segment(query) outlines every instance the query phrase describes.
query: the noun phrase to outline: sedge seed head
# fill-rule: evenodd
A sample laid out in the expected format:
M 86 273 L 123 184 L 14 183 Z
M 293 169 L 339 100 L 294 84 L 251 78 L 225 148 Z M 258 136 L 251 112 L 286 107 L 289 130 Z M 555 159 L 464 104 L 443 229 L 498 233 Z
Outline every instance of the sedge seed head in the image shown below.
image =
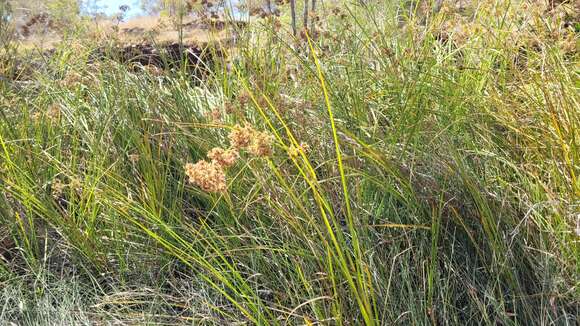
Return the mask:
M 55 179 L 52 181 L 51 188 L 51 193 L 54 198 L 60 198 L 62 195 L 66 186 L 60 179 Z
M 232 147 L 237 150 L 247 148 L 251 145 L 253 137 L 254 137 L 255 131 L 250 125 L 246 125 L 243 127 L 239 125 L 235 125 L 232 131 L 230 132 L 229 137 Z
M 242 107 L 249 103 L 250 99 L 250 94 L 246 91 L 242 91 L 238 96 L 238 101 Z
M 288 152 L 289 156 L 293 157 L 297 157 L 300 155 L 300 151 L 301 151 L 306 154 L 309 150 L 309 145 L 306 143 L 300 143 L 298 147 L 294 145 L 293 145 L 288 148 Z
M 129 160 L 132 164 L 136 164 L 139 160 L 140 159 L 140 155 L 135 153 L 131 154 L 128 155 Z
M 235 164 L 239 156 L 238 152 L 234 149 L 229 149 L 225 150 L 222 148 L 216 147 L 209 151 L 207 156 L 212 162 L 221 166 L 225 168 L 229 167 Z
M 48 108 L 47 113 L 47 117 L 52 121 L 56 120 L 60 117 L 61 113 L 61 110 L 59 105 L 55 103 Z
M 216 193 L 225 192 L 227 188 L 225 173 L 222 166 L 216 163 L 202 160 L 194 164 L 188 163 L 184 166 L 185 172 L 189 179 L 189 182 L 196 185 L 206 192 L 211 192 Z
M 264 132 L 257 132 L 253 137 L 251 145 L 249 149 L 250 153 L 258 157 L 266 157 L 272 155 L 272 150 L 271 146 L 272 142 L 272 137 L 268 134 Z
M 69 183 L 70 190 L 71 189 L 72 189 L 76 191 L 78 193 L 82 192 L 82 183 L 80 179 L 76 177 L 72 177 Z
M 209 116 L 213 122 L 217 122 L 221 121 L 222 115 L 220 110 L 216 108 L 214 108 L 210 113 L 209 111 Z

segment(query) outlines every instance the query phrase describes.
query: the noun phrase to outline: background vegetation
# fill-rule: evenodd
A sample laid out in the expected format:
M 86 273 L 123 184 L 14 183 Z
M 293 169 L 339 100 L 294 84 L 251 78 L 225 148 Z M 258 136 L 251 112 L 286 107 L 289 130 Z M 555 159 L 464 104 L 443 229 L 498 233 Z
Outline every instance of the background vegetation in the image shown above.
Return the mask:
M 29 64 L 3 52 L 4 69 L 28 72 L 0 80 L 0 323 L 34 324 L 143 323 L 262 324 L 553 324 L 572 325 L 578 323 L 579 147 L 578 11 L 572 3 L 497 1 L 458 3 L 404 2 L 324 3 L 310 16 L 312 25 L 293 36 L 286 5 L 280 18 L 268 15 L 235 32 L 237 43 L 226 55 L 208 57 L 204 75 L 194 74 L 186 66 L 163 70 L 90 56 L 100 44 L 82 35 L 66 40 L 34 69 L 20 69 Z M 233 166 L 212 165 L 216 170 L 191 170 L 192 164 L 205 159 L 213 147 L 240 149 Z M 226 182 L 226 189 L 198 186 L 199 181 Z M 243 134 L 251 138 L 247 147 L 238 140 Z

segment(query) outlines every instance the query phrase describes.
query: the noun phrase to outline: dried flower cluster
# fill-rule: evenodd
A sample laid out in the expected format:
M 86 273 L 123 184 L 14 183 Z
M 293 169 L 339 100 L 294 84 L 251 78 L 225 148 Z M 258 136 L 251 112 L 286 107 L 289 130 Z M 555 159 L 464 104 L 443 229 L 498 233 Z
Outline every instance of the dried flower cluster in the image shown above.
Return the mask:
M 248 104 L 250 100 L 250 96 L 248 92 L 246 91 L 242 91 L 238 96 L 238 101 L 242 107 Z
M 294 145 L 293 145 L 288 148 L 288 152 L 289 156 L 293 157 L 297 157 L 300 155 L 300 151 L 304 152 L 302 153 L 307 153 L 309 150 L 310 149 L 308 144 L 304 143 L 300 143 L 298 147 Z
M 230 134 L 229 137 L 232 147 L 238 150 L 243 149 L 247 149 L 252 154 L 259 157 L 263 157 L 270 156 L 272 153 L 271 145 L 272 141 L 272 137 L 268 133 L 256 131 L 252 126 L 248 125 L 243 126 L 236 125 Z
M 231 114 L 235 112 L 235 107 L 233 103 L 228 101 L 224 104 L 224 109 L 226 113 L 227 114 Z
M 61 114 L 61 110 L 59 105 L 57 104 L 52 104 L 48 109 L 47 113 L 47 117 L 52 121 L 59 119 Z
M 69 185 L 69 187 L 75 191 L 75 192 L 80 193 L 82 192 L 82 183 L 80 179 L 76 177 L 72 177 L 70 180 Z
M 128 155 L 129 161 L 133 164 L 137 164 L 140 159 L 140 155 L 135 153 L 134 154 L 130 154 Z
M 239 149 L 246 148 L 251 144 L 254 134 L 254 130 L 251 126 L 247 125 L 243 127 L 238 125 L 236 125 L 229 135 L 229 137 L 232 147 L 239 150 Z
M 43 111 L 38 111 L 31 113 L 30 118 L 33 122 L 38 123 L 45 121 L 52 123 L 58 122 L 61 116 L 61 108 L 58 104 L 54 103 L 47 107 L 46 111 L 42 112 Z
M 33 113 L 32 113 L 30 117 L 33 122 L 37 123 L 41 122 L 42 116 L 43 115 L 39 112 L 35 112 Z
M 216 147 L 210 150 L 207 155 L 211 162 L 204 160 L 199 161 L 194 164 L 188 162 L 185 166 L 185 173 L 189 178 L 189 182 L 198 186 L 203 190 L 209 192 L 223 192 L 227 189 L 225 169 L 234 165 L 239 157 L 239 150 L 244 149 L 256 156 L 263 157 L 271 155 L 272 151 L 271 147 L 272 139 L 270 135 L 264 132 L 255 131 L 250 125 L 241 126 L 235 125 L 229 136 L 231 147 L 227 149 Z
M 77 85 L 82 82 L 82 76 L 78 73 L 70 70 L 60 82 L 63 87 L 72 87 Z
M 224 192 L 226 189 L 226 179 L 224 170 L 222 166 L 214 162 L 209 162 L 202 160 L 194 164 L 188 162 L 185 166 L 185 173 L 189 178 L 189 182 L 198 186 L 203 190 L 209 192 Z
M 71 177 L 69 183 L 67 184 L 63 182 L 59 178 L 55 178 L 51 183 L 51 187 L 50 188 L 52 197 L 56 199 L 61 198 L 64 192 L 67 188 L 79 194 L 82 192 L 83 185 L 81 179 L 75 177 Z
M 262 132 L 254 132 L 254 136 L 251 144 L 249 148 L 249 152 L 256 156 L 261 157 L 266 157 L 271 155 L 272 151 L 271 147 L 272 139 L 270 135 L 266 133 Z
M 482 39 L 487 42 L 492 34 L 494 40 L 499 36 L 506 36 L 509 42 L 504 45 L 512 47 L 539 49 L 546 44 L 556 45 L 565 53 L 571 53 L 577 51 L 576 34 L 573 23 L 578 20 L 578 5 L 572 1 L 564 2 L 554 5 L 554 1 L 538 0 L 527 0 L 519 2 L 519 6 L 513 6 L 506 10 L 504 6 L 499 6 L 494 2 L 483 2 L 477 4 L 477 10 L 480 14 L 477 19 L 467 16 L 464 12 L 470 10 L 475 10 L 474 3 L 452 2 L 444 2 L 439 12 L 446 17 L 439 28 L 438 37 L 445 41 L 450 40 L 457 46 L 462 46 L 473 40 Z M 505 17 L 504 20 L 519 21 L 517 25 L 507 26 L 490 34 L 490 27 L 494 26 L 496 17 Z
M 164 72 L 163 69 L 160 68 L 152 64 L 149 64 L 145 66 L 144 65 L 143 69 L 152 76 L 157 77 L 158 77 L 162 76 Z
M 225 150 L 222 148 L 216 147 L 209 151 L 208 156 L 209 160 L 210 158 L 213 162 L 223 167 L 229 167 L 234 165 L 239 156 L 238 152 L 234 149 L 229 149 Z
M 54 198 L 58 198 L 62 196 L 63 193 L 66 186 L 60 179 L 54 179 L 56 180 L 52 181 L 51 188 L 51 193 Z
M 211 122 L 217 123 L 221 121 L 222 115 L 220 110 L 216 108 L 213 109 L 213 110 L 208 113 L 208 117 L 213 121 Z

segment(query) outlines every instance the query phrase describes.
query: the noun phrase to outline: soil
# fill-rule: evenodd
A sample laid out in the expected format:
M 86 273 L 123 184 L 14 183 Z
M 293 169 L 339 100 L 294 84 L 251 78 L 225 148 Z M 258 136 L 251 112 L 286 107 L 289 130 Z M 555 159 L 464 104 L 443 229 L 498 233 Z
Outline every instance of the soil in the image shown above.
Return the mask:
M 245 26 L 246 22 L 238 21 L 233 24 L 217 17 L 203 17 L 199 18 L 190 16 L 184 17 L 179 28 L 179 23 L 175 18 L 155 16 L 142 16 L 119 22 L 111 18 L 95 19 L 89 23 L 89 34 L 100 37 L 116 38 L 127 45 L 147 43 L 154 44 L 167 44 L 178 43 L 190 45 L 195 44 L 206 44 L 212 42 L 222 42 L 230 37 L 231 33 L 228 32 L 228 26 L 239 28 Z M 55 47 L 62 39 L 67 27 L 54 21 L 45 14 L 37 14 L 18 24 L 16 28 L 19 44 L 22 48 L 47 50 Z
M 204 17 L 200 18 L 184 17 L 181 23 L 181 34 L 175 20 L 167 17 L 151 16 L 144 16 L 131 19 L 125 22 L 117 22 L 110 18 L 91 21 L 89 25 L 90 30 L 87 36 L 95 39 L 95 44 L 102 43 L 98 40 L 114 40 L 114 42 L 101 42 L 108 45 L 96 49 L 90 56 L 90 61 L 97 61 L 106 57 L 112 58 L 120 62 L 132 64 L 137 63 L 143 66 L 151 66 L 164 69 L 184 64 L 199 72 L 210 63 L 214 55 L 223 56 L 225 52 L 232 48 L 235 42 L 236 31 L 246 26 L 245 22 L 227 22 L 217 17 Z M 51 56 L 63 38 L 65 28 L 45 14 L 39 14 L 20 21 L 16 27 L 18 51 L 29 54 L 24 57 L 40 53 L 42 57 Z M 27 80 L 31 74 L 27 70 L 36 70 L 34 60 L 26 60 L 16 64 L 15 68 L 10 71 L 0 71 L 0 80 Z

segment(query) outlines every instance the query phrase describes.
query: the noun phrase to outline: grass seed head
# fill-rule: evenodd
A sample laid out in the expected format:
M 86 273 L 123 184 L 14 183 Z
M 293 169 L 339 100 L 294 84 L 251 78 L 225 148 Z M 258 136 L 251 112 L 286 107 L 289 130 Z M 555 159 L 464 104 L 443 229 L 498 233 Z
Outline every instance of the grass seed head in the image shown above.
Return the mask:
M 136 164 L 139 160 L 140 159 L 140 155 L 135 153 L 133 154 L 129 154 L 128 156 L 129 160 L 132 164 Z
M 58 104 L 52 104 L 48 109 L 47 114 L 47 118 L 48 116 L 49 120 L 54 121 L 59 119 L 61 114 L 61 110 Z
M 235 108 L 234 104 L 229 101 L 227 101 L 224 105 L 224 109 L 226 113 L 227 114 L 231 114 L 235 112 Z

